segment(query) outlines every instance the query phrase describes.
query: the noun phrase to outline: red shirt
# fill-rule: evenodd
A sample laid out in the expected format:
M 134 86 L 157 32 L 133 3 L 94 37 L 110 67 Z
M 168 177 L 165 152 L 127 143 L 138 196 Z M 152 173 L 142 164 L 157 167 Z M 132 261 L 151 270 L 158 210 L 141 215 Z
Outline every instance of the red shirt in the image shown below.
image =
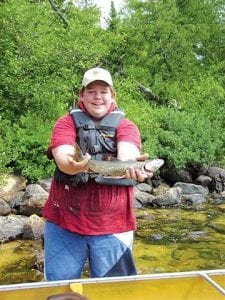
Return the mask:
M 76 233 L 87 235 L 112 234 L 136 229 L 136 221 L 133 207 L 134 191 L 133 187 L 102 185 L 95 182 L 94 180 L 77 187 L 70 186 L 57 182 L 53 178 L 48 199 L 43 210 L 43 216 L 50 221 L 64 228 Z M 76 132 L 72 118 L 69 114 L 58 120 L 54 127 L 50 145 L 48 149 L 48 157 L 52 158 L 51 150 L 61 145 L 73 145 L 76 138 Z M 141 143 L 139 130 L 133 123 L 124 118 L 117 129 L 116 138 L 117 142 L 124 141 L 132 143 L 140 148 Z

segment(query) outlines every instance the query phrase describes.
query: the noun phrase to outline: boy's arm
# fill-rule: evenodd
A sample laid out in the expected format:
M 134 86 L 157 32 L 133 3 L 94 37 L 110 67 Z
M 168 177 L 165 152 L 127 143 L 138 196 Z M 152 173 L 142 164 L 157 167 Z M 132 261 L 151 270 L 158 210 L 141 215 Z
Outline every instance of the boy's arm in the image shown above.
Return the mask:
M 74 146 L 70 145 L 61 145 L 52 150 L 52 152 L 55 162 L 60 170 L 65 173 L 70 175 L 74 175 L 81 172 L 85 172 L 87 169 L 87 164 L 90 157 L 87 153 L 85 159 L 80 162 L 75 161 L 73 158 L 75 154 L 75 150 Z

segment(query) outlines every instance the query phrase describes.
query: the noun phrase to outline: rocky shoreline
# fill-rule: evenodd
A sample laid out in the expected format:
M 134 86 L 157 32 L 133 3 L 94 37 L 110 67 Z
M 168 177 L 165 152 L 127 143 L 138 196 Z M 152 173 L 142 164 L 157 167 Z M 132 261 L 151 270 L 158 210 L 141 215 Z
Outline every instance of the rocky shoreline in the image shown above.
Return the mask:
M 211 167 L 193 180 L 193 175 L 189 172 L 183 170 L 176 174 L 170 174 L 166 170 L 162 175 L 163 177 L 156 176 L 144 183 L 137 184 L 135 188 L 135 208 L 151 207 L 164 208 L 170 208 L 188 206 L 201 206 L 205 203 L 220 204 L 225 203 L 225 169 L 215 167 Z M 4 184 L 1 185 L 0 190 L 0 242 L 3 243 L 17 239 L 39 239 L 43 237 L 44 221 L 42 217 L 42 209 L 48 197 L 51 182 L 51 178 L 46 179 L 34 184 L 28 184 L 24 177 L 12 175 L 6 178 Z

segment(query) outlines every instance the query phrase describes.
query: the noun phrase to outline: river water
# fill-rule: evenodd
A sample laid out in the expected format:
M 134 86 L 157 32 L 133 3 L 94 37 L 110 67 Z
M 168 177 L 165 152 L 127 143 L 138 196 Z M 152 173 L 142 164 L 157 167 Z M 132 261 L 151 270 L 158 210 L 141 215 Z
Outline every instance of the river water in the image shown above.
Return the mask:
M 220 205 L 208 206 L 195 208 L 191 207 L 183 209 L 156 209 L 152 208 L 146 209 L 137 209 L 136 213 L 138 221 L 138 228 L 135 234 L 135 238 L 133 251 L 138 271 L 138 274 L 188 271 L 219 269 L 225 268 L 225 204 Z M 35 264 L 36 254 L 41 251 L 42 247 L 41 241 L 26 241 L 19 240 L 0 245 L 0 284 L 5 284 L 40 281 L 43 280 L 43 273 L 37 272 Z M 84 277 L 88 276 L 88 270 L 85 271 Z

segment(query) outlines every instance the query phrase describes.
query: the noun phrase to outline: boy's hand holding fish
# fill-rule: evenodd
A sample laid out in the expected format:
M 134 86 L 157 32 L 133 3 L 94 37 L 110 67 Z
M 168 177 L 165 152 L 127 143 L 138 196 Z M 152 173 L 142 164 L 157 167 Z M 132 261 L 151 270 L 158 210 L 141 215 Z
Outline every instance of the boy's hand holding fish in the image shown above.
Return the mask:
M 163 159 L 148 160 L 148 154 L 138 155 L 136 159 L 128 160 L 123 160 L 115 159 L 107 161 L 103 161 L 92 159 L 90 155 L 87 152 L 84 156 L 77 144 L 75 147 L 75 154 L 70 156 L 68 159 L 68 162 L 81 172 L 88 171 L 88 172 L 100 174 L 106 177 L 117 178 L 123 178 L 132 179 L 137 181 L 142 182 L 147 178 L 153 176 L 153 173 L 157 171 L 164 163 Z M 122 156 L 119 152 L 119 156 Z
M 59 169 L 63 172 L 70 175 L 74 175 L 83 172 L 87 171 L 89 167 L 88 166 L 88 162 L 91 158 L 92 157 L 88 154 L 84 155 L 82 159 L 82 160 L 77 161 L 75 158 L 75 150 L 74 146 L 70 145 L 62 145 L 52 150 L 53 155 L 56 163 Z
M 144 179 L 151 178 L 153 176 L 153 172 L 149 173 L 147 173 L 143 170 L 133 168 L 135 167 L 131 167 L 127 169 L 125 174 L 125 178 L 130 179 L 137 180 L 135 181 L 142 182 L 146 180 Z M 135 159 L 138 161 L 146 161 L 148 159 L 149 155 L 148 154 L 144 154 L 139 156 Z
M 86 153 L 83 160 L 78 162 L 79 161 L 74 160 L 73 156 L 69 155 L 67 159 L 69 164 L 70 164 L 70 166 L 75 168 L 76 169 L 75 174 L 82 172 L 84 172 L 88 170 L 88 162 L 91 158 L 91 156 L 87 153 Z
M 62 145 L 53 150 L 53 153 L 56 163 L 62 172 L 73 175 L 83 172 L 88 172 L 100 174 L 107 177 L 118 178 L 124 178 L 131 179 L 135 180 L 139 182 L 143 182 L 147 178 L 153 176 L 153 173 L 157 171 L 164 163 L 163 159 L 148 160 L 148 154 L 145 154 L 136 156 L 136 160 L 122 160 L 116 159 L 108 161 L 101 161 L 90 158 L 92 157 L 87 153 L 83 155 L 78 145 L 74 147 L 70 145 Z M 123 157 L 123 154 L 120 154 L 120 157 Z

